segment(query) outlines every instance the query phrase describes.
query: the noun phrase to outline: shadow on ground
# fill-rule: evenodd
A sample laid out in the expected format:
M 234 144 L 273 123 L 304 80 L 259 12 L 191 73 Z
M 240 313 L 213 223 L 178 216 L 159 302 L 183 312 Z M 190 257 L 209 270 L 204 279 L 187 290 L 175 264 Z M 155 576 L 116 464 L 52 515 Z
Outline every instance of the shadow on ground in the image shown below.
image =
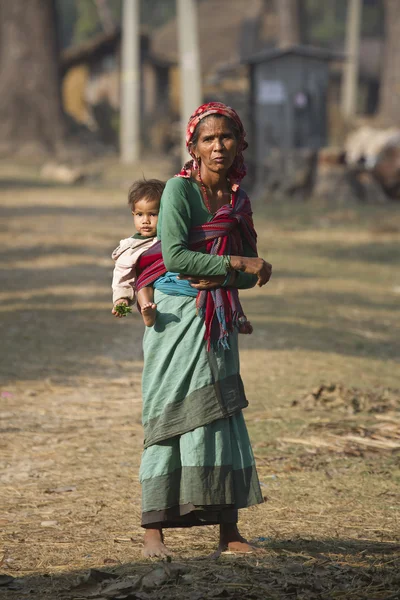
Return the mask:
M 122 360 L 140 360 L 143 326 L 138 314 L 118 322 L 110 316 L 112 263 L 110 253 L 119 241 L 115 231 L 129 226 L 122 206 L 109 203 L 107 194 L 99 200 L 87 190 L 69 192 L 60 205 L 49 194 L 37 203 L 25 205 L 21 199 L 0 209 L 2 231 L 8 232 L 10 242 L 7 249 L 0 252 L 0 276 L 2 283 L 0 294 L 0 324 L 4 355 L 0 371 L 6 382 L 15 379 L 40 379 L 63 372 L 71 376 L 82 374 L 99 375 Z M 277 263 L 271 283 L 260 295 L 251 291 L 242 293 L 243 306 L 256 327 L 253 336 L 241 336 L 241 348 L 253 350 L 288 350 L 299 349 L 312 352 L 335 353 L 347 356 L 394 359 L 400 355 L 399 338 L 394 316 L 398 299 L 394 294 L 364 293 L 335 287 L 335 279 L 355 279 L 359 260 L 378 268 L 385 261 L 385 269 L 393 268 L 393 264 L 400 256 L 395 242 L 348 245 L 345 241 L 343 246 L 330 242 L 327 230 L 327 240 L 318 245 L 289 238 L 278 245 Z M 276 225 L 292 207 L 275 207 L 271 223 Z M 309 218 L 310 212 L 302 208 L 298 218 Z M 363 290 L 368 289 L 369 282 L 363 272 Z M 322 257 L 322 262 L 314 265 L 313 256 Z M 62 235 L 58 244 L 55 239 L 60 230 Z
M 339 598 L 350 600 L 394 600 L 399 598 L 398 592 L 400 581 L 398 562 L 400 558 L 400 548 L 399 544 L 338 539 L 312 540 L 297 539 L 293 540 L 271 540 L 263 543 L 265 554 L 256 554 L 245 556 L 222 555 L 219 559 L 213 560 L 206 556 L 180 560 L 177 556 L 171 563 L 144 561 L 99 568 L 106 579 L 101 583 L 102 574 L 95 570 L 87 582 L 76 587 L 88 572 L 67 572 L 57 575 L 30 576 L 18 578 L 1 587 L 3 600 L 21 600 L 26 597 L 35 600 L 67 600 L 91 598 L 127 599 L 202 600 L 217 598 L 265 600 L 269 598 L 284 600 L 296 598 L 305 600 Z M 107 591 L 103 597 L 102 592 L 106 587 Z
M 110 287 L 112 264 L 105 266 L 108 255 L 103 256 L 95 248 L 60 245 L 49 247 L 30 247 L 28 251 L 3 252 L 0 274 L 7 297 L 0 299 L 0 331 L 7 350 L 3 358 L 1 371 L 6 378 L 33 379 L 57 375 L 57 371 L 67 369 L 71 376 L 89 372 L 94 376 L 104 370 L 104 358 L 114 361 L 141 358 L 141 342 L 143 326 L 137 313 L 118 323 L 111 315 L 111 298 Z M 363 294 L 328 291 L 320 290 L 300 293 L 257 296 L 243 295 L 243 305 L 255 328 L 253 336 L 241 336 L 240 342 L 243 349 L 262 350 L 288 350 L 299 349 L 316 352 L 336 353 L 351 356 L 363 356 L 393 360 L 400 355 L 399 334 L 391 319 L 386 322 L 380 313 L 395 311 L 395 299 L 380 302 Z M 73 260 L 75 256 L 79 264 L 62 265 L 63 254 Z M 52 261 L 49 266 L 28 266 L 48 257 Z M 17 260 L 19 266 L 7 268 L 8 260 Z M 361 315 L 355 314 L 361 309 L 367 312 Z

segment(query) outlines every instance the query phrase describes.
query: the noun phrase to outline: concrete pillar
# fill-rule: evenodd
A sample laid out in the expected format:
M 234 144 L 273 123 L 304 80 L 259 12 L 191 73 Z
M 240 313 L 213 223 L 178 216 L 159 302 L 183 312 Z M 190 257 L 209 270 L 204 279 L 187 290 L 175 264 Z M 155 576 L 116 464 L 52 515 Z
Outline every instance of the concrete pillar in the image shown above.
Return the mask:
M 140 19 L 139 0 L 123 0 L 122 13 L 121 83 L 120 133 L 120 142 L 121 162 L 130 163 L 137 161 L 140 155 L 140 35 Z
M 190 158 L 187 152 L 185 144 L 185 133 L 188 120 L 194 111 L 202 102 L 200 57 L 198 35 L 198 27 L 197 0 L 177 0 L 178 30 L 179 52 L 181 103 L 182 143 L 181 147 L 182 161 L 184 162 Z

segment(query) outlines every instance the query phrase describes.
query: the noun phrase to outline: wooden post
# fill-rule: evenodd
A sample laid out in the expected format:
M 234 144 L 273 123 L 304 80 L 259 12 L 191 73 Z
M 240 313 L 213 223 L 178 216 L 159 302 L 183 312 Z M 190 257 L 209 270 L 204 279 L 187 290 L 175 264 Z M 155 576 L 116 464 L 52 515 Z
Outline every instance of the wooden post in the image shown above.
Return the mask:
M 385 34 L 384 57 L 380 90 L 379 115 L 382 125 L 400 127 L 400 72 L 399 68 L 400 52 L 400 2 L 397 0 L 385 0 L 384 4 L 385 12 Z
M 362 0 L 348 0 L 346 35 L 345 49 L 346 57 L 346 62 L 344 66 L 342 86 L 342 113 L 345 119 L 350 119 L 356 114 L 357 106 L 358 79 L 359 67 L 360 39 L 361 18 L 362 8 Z
M 278 18 L 278 43 L 279 47 L 284 48 L 300 44 L 301 39 L 300 30 L 300 7 L 299 0 L 275 0 L 275 5 Z
M 201 74 L 198 35 L 198 20 L 196 0 L 177 0 L 178 29 L 179 51 L 180 77 L 181 99 L 181 114 L 182 136 L 181 154 L 183 162 L 189 159 L 185 143 L 185 135 L 187 122 L 194 110 L 202 103 L 201 82 Z
M 131 163 L 139 160 L 140 150 L 140 23 L 139 0 L 123 0 L 122 25 L 121 83 L 120 137 L 121 162 L 126 163 Z

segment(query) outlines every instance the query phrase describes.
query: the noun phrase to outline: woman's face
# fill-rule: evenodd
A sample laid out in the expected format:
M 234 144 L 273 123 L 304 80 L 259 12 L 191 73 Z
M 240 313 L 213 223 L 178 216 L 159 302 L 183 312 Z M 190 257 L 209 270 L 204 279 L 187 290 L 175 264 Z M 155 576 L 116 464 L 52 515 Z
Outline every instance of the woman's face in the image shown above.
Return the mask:
M 202 167 L 206 170 L 223 175 L 227 173 L 233 162 L 237 153 L 237 142 L 229 119 L 210 116 L 198 124 L 199 132 L 197 142 L 193 147 L 194 154 L 200 161 Z

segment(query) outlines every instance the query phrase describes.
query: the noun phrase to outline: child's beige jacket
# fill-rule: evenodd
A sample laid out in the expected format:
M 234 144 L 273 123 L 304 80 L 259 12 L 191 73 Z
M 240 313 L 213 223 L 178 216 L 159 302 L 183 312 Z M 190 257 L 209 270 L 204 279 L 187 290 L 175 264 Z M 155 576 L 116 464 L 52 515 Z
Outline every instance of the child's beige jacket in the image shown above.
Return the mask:
M 117 300 L 124 299 L 129 300 L 129 304 L 133 304 L 136 299 L 136 290 L 135 286 L 136 278 L 136 265 L 140 256 L 157 241 L 156 237 L 152 238 L 140 239 L 130 237 L 120 241 L 119 246 L 112 252 L 112 257 L 115 262 L 112 281 L 113 299 L 113 305 Z

